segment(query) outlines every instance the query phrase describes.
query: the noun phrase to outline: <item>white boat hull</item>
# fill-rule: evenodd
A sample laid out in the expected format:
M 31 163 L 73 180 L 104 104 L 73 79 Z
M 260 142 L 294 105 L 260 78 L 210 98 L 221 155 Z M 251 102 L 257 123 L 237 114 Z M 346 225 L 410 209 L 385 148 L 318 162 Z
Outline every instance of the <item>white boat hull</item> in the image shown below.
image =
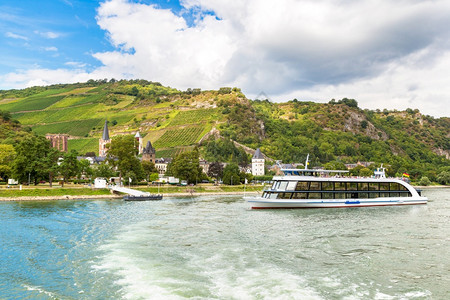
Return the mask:
M 425 197 L 410 198 L 400 197 L 380 198 L 362 199 L 284 199 L 268 199 L 260 197 L 255 197 L 253 198 L 247 198 L 247 202 L 250 204 L 252 209 L 266 209 L 289 208 L 332 208 L 355 207 L 385 206 L 421 205 L 427 204 L 428 199 Z

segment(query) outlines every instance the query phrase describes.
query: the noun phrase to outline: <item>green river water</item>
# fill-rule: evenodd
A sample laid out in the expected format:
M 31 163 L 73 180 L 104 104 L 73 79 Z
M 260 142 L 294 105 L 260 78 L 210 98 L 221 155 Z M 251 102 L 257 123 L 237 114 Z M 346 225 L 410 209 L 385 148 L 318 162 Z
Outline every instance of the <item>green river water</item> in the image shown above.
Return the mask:
M 431 199 L 427 205 L 398 207 L 297 210 L 249 210 L 242 196 L 205 196 L 190 198 L 166 198 L 161 201 L 137 202 L 124 202 L 120 200 L 101 200 L 30 202 L 0 202 L 0 299 L 282 299 L 450 299 L 450 189 L 436 188 L 422 192 Z

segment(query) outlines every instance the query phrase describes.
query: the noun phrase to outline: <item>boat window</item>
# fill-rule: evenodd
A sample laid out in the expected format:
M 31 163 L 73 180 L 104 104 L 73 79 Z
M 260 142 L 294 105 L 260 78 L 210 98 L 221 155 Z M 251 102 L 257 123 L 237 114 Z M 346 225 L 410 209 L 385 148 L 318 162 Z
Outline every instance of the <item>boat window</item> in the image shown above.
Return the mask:
M 381 183 L 380 184 L 380 191 L 388 191 L 389 189 L 389 183 L 387 182 L 383 182 Z
M 277 186 L 277 190 L 285 191 L 287 187 L 288 183 L 288 181 L 281 181 L 278 187 Z
M 333 199 L 333 194 L 332 192 L 324 193 L 326 192 L 322 193 L 322 199 Z
M 296 188 L 297 182 L 295 181 L 291 181 L 288 183 L 287 190 L 290 191 L 294 191 Z
M 344 199 L 345 197 L 345 193 L 335 193 L 334 198 L 337 199 Z
M 307 193 L 294 193 L 293 198 L 296 199 L 307 199 Z
M 271 193 L 270 195 L 270 199 L 276 199 L 278 195 L 278 193 Z
M 380 197 L 390 197 L 390 193 L 388 192 L 381 192 L 380 195 Z
M 279 186 L 279 181 L 274 181 L 271 189 L 274 190 L 275 189 L 278 184 Z
M 311 182 L 310 185 L 310 190 L 319 190 L 321 189 L 320 182 Z
M 378 198 L 379 197 L 379 193 L 377 192 L 372 192 L 368 194 L 369 198 Z
M 346 182 L 335 182 L 335 190 L 340 191 L 345 191 L 346 189 Z
M 321 193 L 309 193 L 308 198 L 309 199 L 321 199 Z
M 358 190 L 363 191 L 367 191 L 368 189 L 368 183 L 366 182 L 360 182 L 362 183 L 358 183 Z
M 390 190 L 392 191 L 396 191 L 400 189 L 399 184 L 397 183 L 390 183 Z
M 390 197 L 399 197 L 399 193 L 395 193 L 391 192 L 390 195 Z
M 297 184 L 296 189 L 297 191 L 308 190 L 308 182 L 304 182 L 300 181 Z
M 374 191 L 378 191 L 379 189 L 379 183 L 369 183 L 369 190 Z
M 281 193 L 278 195 L 278 199 L 290 199 L 292 195 L 292 193 Z
M 354 192 L 356 193 L 346 193 L 346 198 L 349 199 L 354 199 L 358 198 L 358 193 Z
M 334 183 L 332 182 L 322 182 L 322 190 L 328 191 L 332 191 L 333 189 Z
M 362 198 L 367 199 L 368 197 L 368 193 L 366 192 L 362 192 L 364 193 L 359 193 L 359 198 Z
M 347 186 L 347 190 L 352 191 L 356 191 L 357 189 L 357 183 L 355 182 L 349 182 Z

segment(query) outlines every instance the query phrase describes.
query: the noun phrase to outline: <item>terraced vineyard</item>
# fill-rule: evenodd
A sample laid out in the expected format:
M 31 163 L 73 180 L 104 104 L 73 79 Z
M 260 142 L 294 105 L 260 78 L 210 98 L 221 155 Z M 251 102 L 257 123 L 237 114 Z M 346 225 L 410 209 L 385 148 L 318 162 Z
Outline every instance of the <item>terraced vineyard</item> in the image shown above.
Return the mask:
M 63 96 L 52 96 L 50 97 L 31 97 L 24 99 L 20 101 L 10 103 L 2 105 L 0 105 L 0 110 L 5 110 L 11 112 L 28 111 L 32 111 L 41 110 L 46 108 L 59 101 L 65 97 Z
M 171 121 L 169 126 L 176 126 L 188 124 L 196 124 L 210 120 L 217 112 L 217 109 L 200 109 L 198 110 L 193 110 L 181 111 L 176 115 L 172 121 Z
M 0 91 L 0 109 L 11 113 L 12 118 L 18 120 L 22 125 L 31 127 L 33 132 L 40 135 L 50 134 L 68 134 L 75 138 L 68 141 L 69 150 L 73 149 L 83 153 L 93 151 L 97 153 L 98 149 L 98 138 L 100 137 L 105 119 L 109 121 L 110 137 L 120 134 L 133 134 L 139 130 L 144 137 L 144 144 L 150 140 L 161 156 L 171 157 L 184 150 L 193 147 L 212 127 L 214 123 L 220 122 L 226 118 L 217 108 L 209 108 L 221 99 L 231 95 L 223 95 L 213 91 L 209 91 L 202 94 L 194 95 L 144 80 L 126 80 L 113 82 L 97 81 L 93 80 L 85 83 L 56 85 L 45 87 L 34 87 L 22 90 Z
M 83 139 L 74 139 L 68 140 L 68 149 L 71 150 L 75 150 L 79 152 L 80 154 L 84 154 L 87 152 L 94 152 L 98 154 L 99 144 L 98 138 L 87 138 Z
M 195 126 L 192 126 L 184 128 L 167 130 L 154 144 L 154 148 L 166 148 L 183 145 L 191 145 L 196 143 L 200 139 L 204 129 L 203 127 Z
M 163 157 L 164 158 L 169 158 L 169 157 L 173 158 L 177 156 L 179 154 L 183 152 L 190 151 L 193 149 L 193 146 L 190 146 L 186 147 L 179 147 L 166 149 L 158 150 L 156 152 L 156 157 L 159 158 Z
M 59 133 L 63 133 L 75 136 L 85 136 L 90 132 L 92 128 L 96 126 L 99 126 L 105 121 L 101 119 L 90 119 L 86 120 L 71 121 L 51 124 L 43 125 L 37 125 L 32 127 L 32 130 L 38 134 L 44 135 L 48 133 L 52 133 L 54 134 Z

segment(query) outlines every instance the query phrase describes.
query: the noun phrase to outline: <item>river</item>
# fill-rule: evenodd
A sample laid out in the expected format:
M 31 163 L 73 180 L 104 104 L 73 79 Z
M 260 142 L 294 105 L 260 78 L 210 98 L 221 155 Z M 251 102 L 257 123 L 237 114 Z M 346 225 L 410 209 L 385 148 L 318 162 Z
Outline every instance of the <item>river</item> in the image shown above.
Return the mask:
M 0 202 L 0 299 L 286 299 L 448 299 L 450 292 L 450 189 L 434 188 L 422 192 L 431 199 L 426 206 L 298 210 L 250 210 L 241 196 L 204 196 L 189 198 L 166 198 L 162 201 L 136 202 L 124 202 L 120 200 L 100 200 L 31 202 Z

